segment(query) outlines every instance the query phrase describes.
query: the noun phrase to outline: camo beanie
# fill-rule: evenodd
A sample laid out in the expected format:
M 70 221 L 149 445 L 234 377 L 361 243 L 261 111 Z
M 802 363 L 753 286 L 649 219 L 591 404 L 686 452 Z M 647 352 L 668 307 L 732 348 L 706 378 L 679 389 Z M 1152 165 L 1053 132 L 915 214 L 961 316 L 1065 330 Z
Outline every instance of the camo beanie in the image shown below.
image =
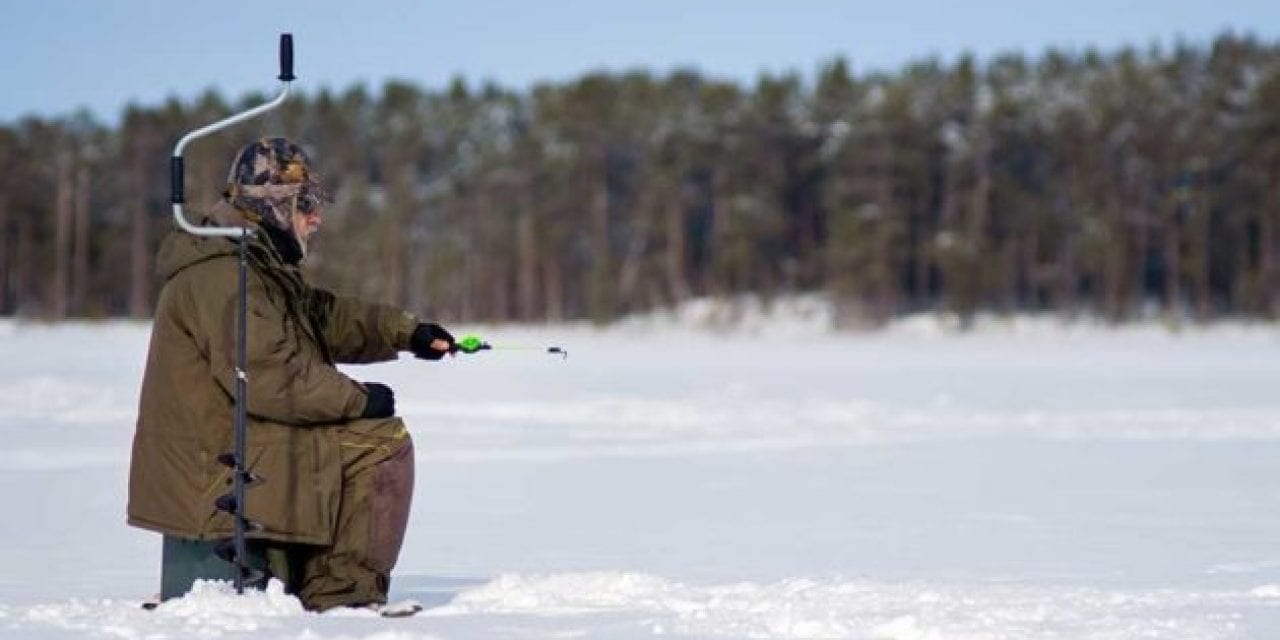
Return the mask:
M 317 210 L 321 204 L 333 200 L 311 168 L 310 158 L 300 146 L 286 138 L 274 137 L 260 139 L 245 146 L 237 153 L 229 171 L 224 199 L 241 212 L 251 221 L 259 224 L 267 233 L 272 242 L 288 262 L 296 264 L 305 254 L 305 244 L 293 233 L 292 214 L 295 210 L 304 214 Z

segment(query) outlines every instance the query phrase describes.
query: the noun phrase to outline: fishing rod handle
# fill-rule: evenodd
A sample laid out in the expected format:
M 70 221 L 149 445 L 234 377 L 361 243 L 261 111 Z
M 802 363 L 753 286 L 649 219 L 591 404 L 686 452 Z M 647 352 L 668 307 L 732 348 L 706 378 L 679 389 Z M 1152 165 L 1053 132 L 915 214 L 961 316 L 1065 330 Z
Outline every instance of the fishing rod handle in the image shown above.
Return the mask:
M 460 340 L 455 341 L 451 350 L 453 352 L 460 352 L 468 354 L 472 354 L 482 350 L 488 350 L 492 348 L 489 344 L 476 336 L 467 335 Z

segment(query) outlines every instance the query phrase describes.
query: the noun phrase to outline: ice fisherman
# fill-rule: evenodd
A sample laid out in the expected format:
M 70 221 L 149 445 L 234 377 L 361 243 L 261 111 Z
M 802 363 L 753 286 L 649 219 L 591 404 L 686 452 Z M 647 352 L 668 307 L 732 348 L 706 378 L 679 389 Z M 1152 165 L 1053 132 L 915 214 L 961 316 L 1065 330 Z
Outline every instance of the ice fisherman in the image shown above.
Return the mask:
M 307 240 L 321 225 L 324 208 L 331 200 L 302 147 L 278 136 L 252 142 L 236 153 L 222 199 L 208 211 L 201 225 L 250 226 L 248 287 L 247 466 L 263 481 L 247 490 L 245 514 L 264 528 L 249 535 L 265 552 L 270 571 L 312 611 L 347 606 L 376 608 L 386 603 L 392 573 L 404 538 L 414 482 L 414 448 L 403 421 L 395 416 L 394 393 L 384 384 L 354 381 L 336 368 L 335 363 L 367 363 L 394 359 L 401 350 L 435 361 L 455 347 L 449 331 L 398 308 L 339 295 L 308 284 L 299 267 L 307 253 Z M 228 489 L 232 472 L 215 457 L 232 450 L 238 281 L 236 240 L 174 232 L 162 241 L 155 268 L 164 281 L 157 303 L 132 450 L 127 513 L 130 525 L 190 540 L 211 541 L 232 536 L 233 517 L 214 508 L 214 499 Z

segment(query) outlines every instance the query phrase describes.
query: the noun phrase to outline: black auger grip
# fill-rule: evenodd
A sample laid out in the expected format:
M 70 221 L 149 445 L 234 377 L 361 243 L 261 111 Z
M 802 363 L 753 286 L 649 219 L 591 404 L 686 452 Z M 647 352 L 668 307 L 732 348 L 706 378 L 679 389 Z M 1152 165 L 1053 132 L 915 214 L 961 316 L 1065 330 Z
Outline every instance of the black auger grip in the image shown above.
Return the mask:
M 296 78 L 293 72 L 293 44 L 292 35 L 288 33 L 283 33 L 280 38 L 280 73 L 277 79 L 287 82 L 292 81 Z
M 171 157 L 170 164 L 171 192 L 171 204 L 182 204 L 185 202 L 184 189 L 184 162 L 183 158 L 179 156 Z

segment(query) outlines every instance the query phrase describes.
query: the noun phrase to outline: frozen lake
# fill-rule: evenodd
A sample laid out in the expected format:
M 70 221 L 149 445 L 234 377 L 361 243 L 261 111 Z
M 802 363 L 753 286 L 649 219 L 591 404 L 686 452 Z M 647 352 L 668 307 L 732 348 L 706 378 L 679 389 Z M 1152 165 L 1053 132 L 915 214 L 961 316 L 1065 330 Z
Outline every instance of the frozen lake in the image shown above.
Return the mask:
M 533 351 L 489 352 L 435 364 L 413 360 L 346 369 L 354 378 L 391 383 L 417 444 L 418 470 L 414 509 L 392 596 L 420 600 L 429 610 L 410 620 L 307 614 L 280 593 L 234 598 L 219 584 L 146 613 L 135 605 L 158 590 L 160 537 L 124 526 L 124 495 L 134 408 L 148 334 L 146 324 L 0 325 L 0 477 L 12 512 L 0 522 L 0 632 L 14 638 L 467 638 L 828 637 L 915 640 L 1025 638 L 1274 638 L 1280 628 L 1280 329 L 1234 325 L 1170 333 L 1156 327 L 1109 329 L 1026 320 L 953 335 L 928 320 L 910 320 L 878 333 L 838 335 L 784 322 L 721 335 L 685 328 L 633 324 L 602 331 L 576 327 L 478 329 L 494 343 L 565 346 L 567 361 Z

